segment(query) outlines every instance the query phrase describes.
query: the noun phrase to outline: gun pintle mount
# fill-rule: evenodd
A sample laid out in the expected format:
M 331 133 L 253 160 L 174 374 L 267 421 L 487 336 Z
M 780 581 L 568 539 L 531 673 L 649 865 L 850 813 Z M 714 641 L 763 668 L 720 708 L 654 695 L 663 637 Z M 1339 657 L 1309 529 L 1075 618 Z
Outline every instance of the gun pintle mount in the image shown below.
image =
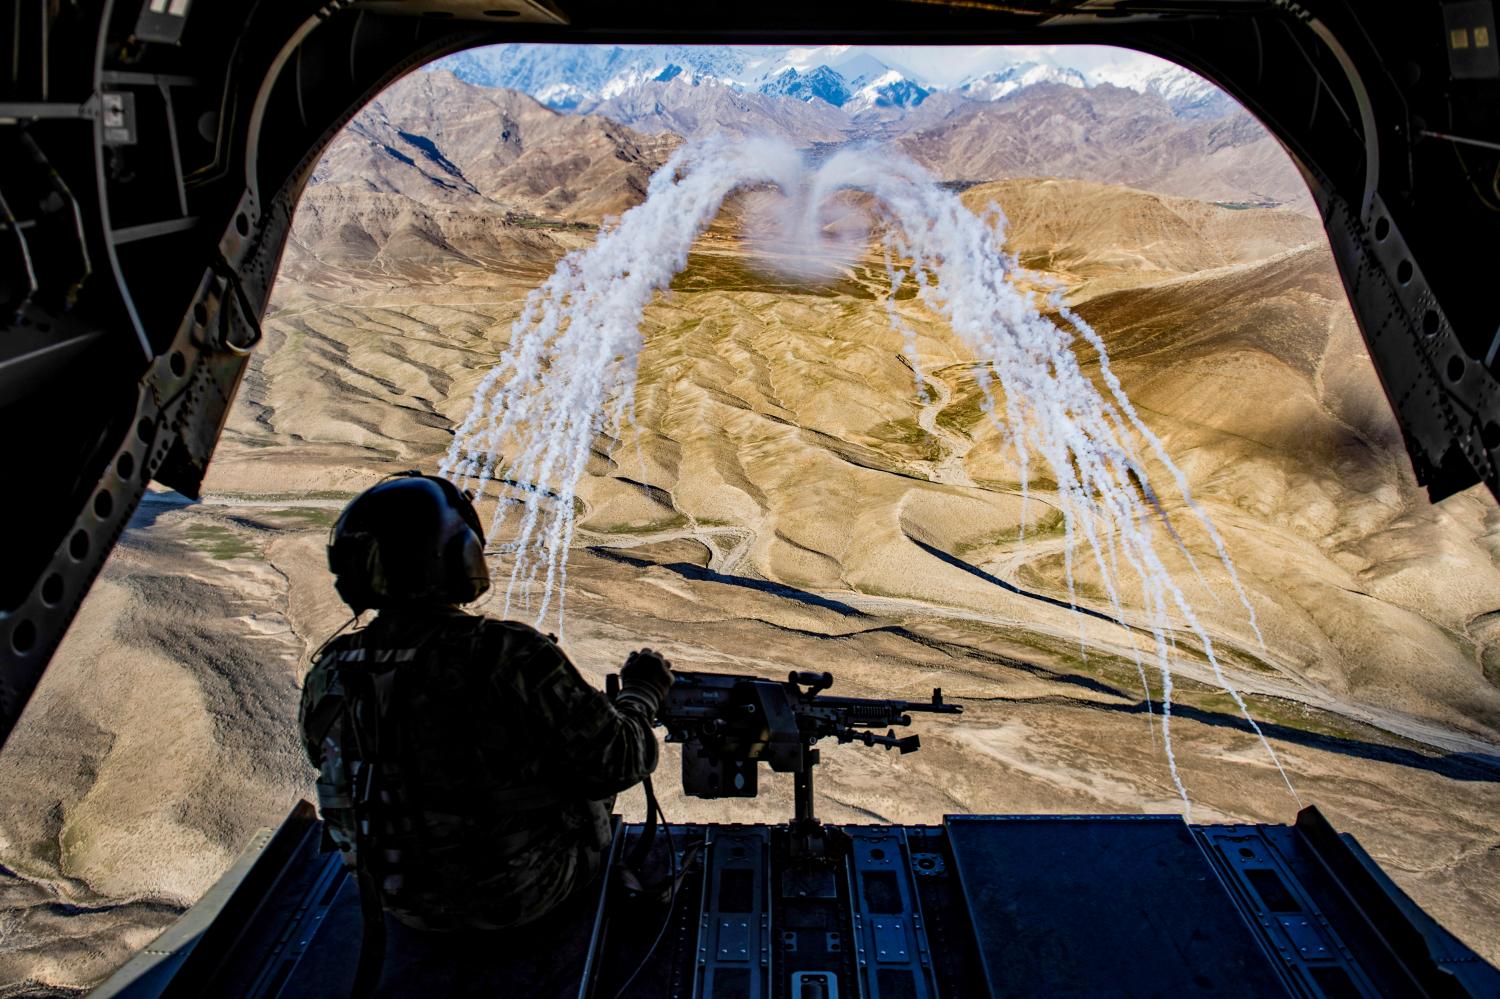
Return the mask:
M 894 749 L 903 754 L 920 749 L 919 735 L 896 736 L 893 727 L 911 725 L 911 712 L 958 714 L 962 707 L 944 702 L 940 688 L 934 688 L 930 702 L 826 696 L 823 692 L 834 684 L 830 672 L 791 671 L 785 681 L 757 676 L 677 671 L 656 719 L 667 729 L 667 741 L 682 744 L 682 783 L 685 794 L 705 798 L 757 796 L 758 762 L 767 762 L 773 771 L 795 774 L 795 825 L 814 824 L 812 769 L 820 760 L 815 744 L 824 738 Z M 618 675 L 610 674 L 607 685 L 611 697 L 618 691 Z M 884 734 L 869 730 L 887 728 Z

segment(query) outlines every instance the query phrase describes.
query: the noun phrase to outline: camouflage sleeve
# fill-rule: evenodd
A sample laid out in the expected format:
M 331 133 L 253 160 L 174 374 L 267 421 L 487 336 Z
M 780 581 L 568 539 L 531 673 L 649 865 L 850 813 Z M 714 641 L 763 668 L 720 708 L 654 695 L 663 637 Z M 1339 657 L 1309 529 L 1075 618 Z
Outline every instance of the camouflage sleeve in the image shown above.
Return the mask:
M 308 759 L 314 768 L 320 767 L 322 759 L 321 738 L 315 737 L 311 730 L 312 722 L 317 713 L 318 707 L 327 694 L 329 685 L 329 671 L 316 662 L 310 669 L 304 678 L 300 699 L 299 714 L 298 718 L 302 744 Z
M 314 766 L 318 765 L 317 749 L 308 737 L 308 719 L 314 707 L 314 668 L 305 677 L 300 696 L 298 719 L 299 730 L 301 734 L 300 741 L 309 760 Z
M 601 798 L 625 790 L 655 770 L 659 749 L 647 706 L 636 703 L 615 706 L 602 692 L 587 682 L 565 655 L 550 639 L 531 630 L 510 629 L 502 658 L 517 666 L 520 681 L 518 694 L 525 699 L 541 736 L 563 775 L 573 778 L 589 797 Z

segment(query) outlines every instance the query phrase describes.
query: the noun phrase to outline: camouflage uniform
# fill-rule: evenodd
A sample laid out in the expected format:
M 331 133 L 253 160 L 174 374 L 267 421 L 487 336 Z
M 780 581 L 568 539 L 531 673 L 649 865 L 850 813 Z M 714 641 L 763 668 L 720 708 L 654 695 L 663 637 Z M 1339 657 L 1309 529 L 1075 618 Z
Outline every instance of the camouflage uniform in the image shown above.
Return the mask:
M 300 716 L 308 756 L 320 771 L 319 802 L 330 837 L 378 891 L 385 909 L 407 925 L 425 929 L 501 929 L 531 921 L 550 911 L 598 874 L 611 836 L 610 815 L 615 795 L 653 772 L 659 747 L 649 721 L 655 712 L 654 695 L 622 697 L 616 705 L 585 681 L 553 641 L 523 624 L 495 621 L 446 608 L 382 613 L 370 626 L 328 643 L 305 679 Z

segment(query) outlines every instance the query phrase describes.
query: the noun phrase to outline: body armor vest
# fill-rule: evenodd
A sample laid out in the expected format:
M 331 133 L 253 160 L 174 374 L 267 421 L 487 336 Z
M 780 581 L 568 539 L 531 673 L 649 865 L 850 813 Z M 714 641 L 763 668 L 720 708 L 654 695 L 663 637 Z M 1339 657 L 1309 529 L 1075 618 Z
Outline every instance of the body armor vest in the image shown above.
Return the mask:
M 442 622 L 396 646 L 383 644 L 375 627 L 330 642 L 314 665 L 329 672 L 328 686 L 307 720 L 308 733 L 322 747 L 317 793 L 328 837 L 364 882 L 377 888 L 382 906 L 395 912 L 418 911 L 430 923 L 436 900 L 461 896 L 469 886 L 476 850 L 493 861 L 524 850 L 537 838 L 529 827 L 499 838 L 485 835 L 486 825 L 507 814 L 558 805 L 561 799 L 533 783 L 516 783 L 503 767 L 505 719 L 495 717 L 496 696 L 486 680 L 495 667 L 495 652 L 487 647 L 485 619 L 461 618 Z

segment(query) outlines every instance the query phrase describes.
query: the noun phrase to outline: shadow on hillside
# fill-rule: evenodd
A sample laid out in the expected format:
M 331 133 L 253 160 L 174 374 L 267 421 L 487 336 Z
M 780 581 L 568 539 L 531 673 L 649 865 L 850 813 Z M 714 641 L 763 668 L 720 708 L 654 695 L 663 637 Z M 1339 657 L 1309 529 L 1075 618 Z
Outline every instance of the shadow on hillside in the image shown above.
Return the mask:
M 128 522 L 129 529 L 146 529 L 154 526 L 158 518 L 165 513 L 200 505 L 201 501 L 190 498 L 174 491 L 162 492 L 148 492 L 143 496 Z
M 907 538 L 923 551 L 949 565 L 962 570 L 984 581 L 1014 594 L 1083 615 L 1092 617 L 1118 625 L 1118 621 L 1108 614 L 1072 604 L 1065 601 L 1022 589 L 1007 581 L 993 575 L 968 562 L 907 534 Z
M 687 562 L 660 563 L 652 560 L 633 557 L 602 546 L 593 546 L 588 551 L 600 557 L 638 568 L 657 566 L 690 580 L 718 583 L 753 590 L 821 609 L 832 611 L 846 617 L 863 618 L 868 615 L 848 604 L 804 590 L 767 580 L 724 574 Z
M 1325 750 L 1348 756 L 1423 770 L 1453 780 L 1468 782 L 1500 782 L 1500 756 L 1477 753 L 1428 754 L 1417 750 L 1300 729 L 1290 725 L 1257 720 L 1259 727 L 1268 739 Z M 1254 732 L 1243 716 L 1174 703 L 1172 710 L 1173 716 L 1189 718 L 1209 726 Z M 1146 709 L 1143 703 L 1099 706 L 1142 714 Z
M 1326 751 L 1356 758 L 1422 770 L 1454 781 L 1500 783 L 1500 756 L 1482 753 L 1433 753 L 1298 728 L 1292 725 L 1256 719 L 1260 729 L 1268 740 Z M 1254 730 L 1244 717 L 1236 713 L 1206 709 L 1175 701 L 1171 710 L 1173 719 L 1188 719 L 1211 727 L 1232 729 L 1251 735 Z M 1146 701 L 1106 702 L 1067 697 L 1049 698 L 949 698 L 955 700 L 1012 701 L 1017 704 L 1056 701 L 1085 709 L 1122 714 L 1142 715 L 1148 712 Z M 1148 710 L 1159 715 L 1161 706 L 1153 702 Z

